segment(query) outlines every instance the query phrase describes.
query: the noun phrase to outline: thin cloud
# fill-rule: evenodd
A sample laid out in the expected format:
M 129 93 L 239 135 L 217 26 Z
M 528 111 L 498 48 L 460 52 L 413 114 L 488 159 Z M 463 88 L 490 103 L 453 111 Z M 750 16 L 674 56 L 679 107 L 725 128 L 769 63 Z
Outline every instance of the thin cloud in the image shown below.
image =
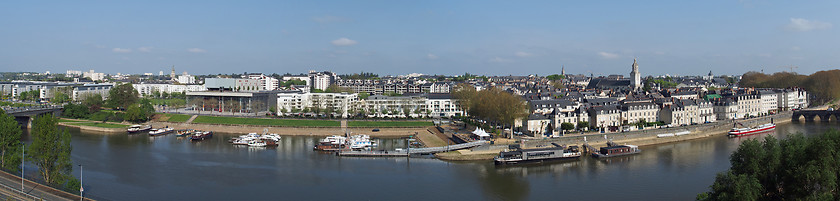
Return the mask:
M 516 52 L 515 55 L 515 56 L 524 58 L 525 57 L 529 57 L 533 56 L 533 54 L 526 52 L 518 51 L 520 52 Z
M 331 43 L 336 46 L 349 46 L 354 45 L 358 43 L 357 41 L 342 37 L 343 38 L 336 39 L 338 40 L 333 40 Z
M 617 54 L 605 52 L 599 52 L 598 55 L 603 58 L 606 59 L 614 59 L 619 58 L 619 55 Z
M 489 60 L 489 62 L 498 63 L 504 63 L 511 62 L 514 60 L 507 59 L 500 57 L 494 57 Z
M 112 52 L 121 53 L 129 53 L 133 51 L 129 48 L 114 48 L 113 47 Z
M 435 60 L 439 58 L 437 55 L 433 54 L 431 54 L 431 53 L 427 55 L 427 58 L 431 60 Z
M 798 31 L 803 32 L 815 30 L 822 30 L 831 28 L 833 26 L 831 23 L 825 22 L 808 20 L 800 18 L 790 18 L 790 23 L 785 27 L 789 30 L 794 31 Z
M 142 52 L 152 52 L 150 51 L 154 48 L 152 47 L 141 47 L 136 49 L 139 51 Z
M 351 21 L 348 19 L 343 17 L 333 16 L 328 15 L 326 16 L 313 17 L 312 20 L 319 23 L 323 24 L 334 23 Z
M 190 48 L 186 51 L 193 53 L 203 53 L 208 52 L 204 49 L 198 48 Z

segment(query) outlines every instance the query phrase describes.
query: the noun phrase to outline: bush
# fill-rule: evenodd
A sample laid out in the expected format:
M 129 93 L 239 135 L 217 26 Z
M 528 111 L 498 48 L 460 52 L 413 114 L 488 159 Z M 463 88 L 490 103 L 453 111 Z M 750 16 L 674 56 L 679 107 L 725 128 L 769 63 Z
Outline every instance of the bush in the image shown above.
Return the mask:
M 112 113 L 107 112 L 103 111 L 100 111 L 90 115 L 89 120 L 98 121 L 107 121 L 110 116 L 112 116 Z

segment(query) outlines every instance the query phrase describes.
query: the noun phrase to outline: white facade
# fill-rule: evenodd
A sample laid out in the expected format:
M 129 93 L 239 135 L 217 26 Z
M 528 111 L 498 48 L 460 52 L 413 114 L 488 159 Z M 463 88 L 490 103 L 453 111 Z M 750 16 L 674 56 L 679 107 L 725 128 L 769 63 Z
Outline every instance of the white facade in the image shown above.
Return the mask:
M 596 127 L 621 126 L 621 110 L 614 105 L 608 106 L 597 106 L 589 109 L 589 116 L 590 120 L 589 121 L 592 126 Z
M 759 113 L 768 114 L 766 113 L 774 112 L 779 109 L 778 108 L 778 96 L 776 92 L 771 90 L 763 90 L 759 92 L 760 96 L 761 108 L 759 112 Z
M 183 84 L 194 84 L 195 82 L 195 76 L 189 75 L 179 75 L 177 79 L 177 82 Z
M 173 92 L 184 93 L 190 91 L 205 91 L 207 90 L 204 85 L 185 85 L 163 84 L 133 84 L 133 86 L 141 96 L 147 96 L 151 95 L 156 91 L 160 93 L 166 92 L 167 93 L 175 93 Z
M 634 62 L 631 67 L 632 67 L 632 69 L 630 75 L 630 84 L 631 86 L 630 87 L 634 89 L 632 90 L 639 90 L 642 88 L 641 83 L 642 85 L 641 81 L 639 69 L 639 68 L 635 58 L 634 61 Z
M 659 106 L 655 104 L 648 102 L 641 103 L 627 103 L 622 106 L 622 120 L 627 124 L 632 124 L 636 123 L 640 121 L 649 122 L 655 122 L 659 120 Z
M 299 112 L 309 108 L 330 109 L 332 112 L 345 118 L 348 117 L 359 102 L 357 94 L 341 93 L 316 93 L 302 92 L 300 93 L 281 93 L 277 94 L 277 107 L 278 115 L 283 115 L 282 112 Z
M 99 81 L 104 79 L 105 78 L 105 74 L 103 73 L 95 73 L 94 70 L 90 70 L 89 72 L 85 72 L 83 73 L 83 77 L 89 78 L 94 81 Z

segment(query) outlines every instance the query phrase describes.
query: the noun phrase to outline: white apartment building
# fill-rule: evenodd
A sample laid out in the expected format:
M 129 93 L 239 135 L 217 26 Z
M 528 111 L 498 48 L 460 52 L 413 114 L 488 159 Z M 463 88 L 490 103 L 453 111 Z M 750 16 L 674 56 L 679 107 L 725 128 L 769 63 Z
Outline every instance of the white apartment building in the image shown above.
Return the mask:
M 360 106 L 363 113 L 370 117 L 404 117 L 408 116 L 413 117 L 420 117 L 429 115 L 428 105 L 427 104 L 429 99 L 422 96 L 397 96 L 395 97 L 379 95 L 373 95 L 361 101 Z
M 277 109 L 278 115 L 283 115 L 282 112 L 298 112 L 308 108 L 328 109 L 334 113 L 344 118 L 348 117 L 359 102 L 358 96 L 357 94 L 343 93 L 320 93 L 298 92 L 293 92 L 291 93 L 281 93 L 277 94 Z
M 776 112 L 778 109 L 778 95 L 775 91 L 771 90 L 759 90 L 760 100 L 761 104 L 761 108 L 759 112 L 763 114 L 767 114 L 771 112 Z
M 787 110 L 800 109 L 807 108 L 809 105 L 808 101 L 807 96 L 808 95 L 806 91 L 802 89 L 794 88 L 796 89 L 789 89 L 777 90 L 777 106 L 780 110 L 789 111 Z
M 618 105 L 608 105 L 604 106 L 595 106 L 588 109 L 589 118 L 590 126 L 597 127 L 621 126 L 621 123 L 622 113 Z
M 179 75 L 177 78 L 177 82 L 181 84 L 195 84 L 195 76 L 189 75 Z
M 447 117 L 462 116 L 466 114 L 460 107 L 456 98 L 455 98 L 450 94 L 443 94 L 440 93 L 436 94 L 426 94 L 425 96 L 427 99 L 426 103 L 426 107 L 428 110 L 431 117 Z
M 742 119 L 751 116 L 758 116 L 761 112 L 762 108 L 761 99 L 759 95 L 734 95 L 715 100 L 713 110 L 716 116 L 717 120 Z
M 140 84 L 133 84 L 133 86 L 141 96 L 147 96 L 151 95 L 156 91 L 160 93 L 166 92 L 167 93 L 173 93 L 177 92 L 179 93 L 183 93 L 191 91 L 205 91 L 208 89 L 203 85 L 186 85 L 164 84 L 148 84 L 142 83 Z
M 670 104 L 663 104 L 663 108 L 660 109 L 660 114 L 659 116 L 660 120 L 666 124 L 673 125 L 681 125 L 700 124 L 708 122 L 715 122 L 717 118 L 714 114 L 714 107 L 712 103 L 704 100 L 696 99 L 672 99 Z
M 98 94 L 104 99 L 108 98 L 110 90 L 115 85 L 111 84 L 86 84 L 83 86 L 74 86 L 71 97 L 73 101 L 80 101 L 86 97 L 91 95 Z
M 94 70 L 89 70 L 89 72 L 85 72 L 83 73 L 83 77 L 89 78 L 94 81 L 99 81 L 104 79 L 105 78 L 105 74 L 103 73 L 95 73 Z
M 622 120 L 624 124 L 632 124 L 636 123 L 640 121 L 649 122 L 655 122 L 659 120 L 659 106 L 649 101 L 645 102 L 633 102 L 625 103 L 621 105 L 621 112 Z

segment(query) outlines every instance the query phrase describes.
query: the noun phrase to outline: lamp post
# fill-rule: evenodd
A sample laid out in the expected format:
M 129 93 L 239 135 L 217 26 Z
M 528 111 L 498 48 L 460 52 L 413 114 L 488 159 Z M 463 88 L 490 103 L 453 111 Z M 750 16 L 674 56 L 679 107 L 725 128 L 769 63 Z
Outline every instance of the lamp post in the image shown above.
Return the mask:
M 24 169 L 25 161 L 25 144 L 26 143 L 22 144 L 22 150 L 21 167 L 21 191 L 24 191 L 24 177 L 25 167 Z
M 83 165 L 79 165 L 80 169 L 80 201 L 83 201 L 84 198 L 83 193 L 84 189 L 83 188 Z

